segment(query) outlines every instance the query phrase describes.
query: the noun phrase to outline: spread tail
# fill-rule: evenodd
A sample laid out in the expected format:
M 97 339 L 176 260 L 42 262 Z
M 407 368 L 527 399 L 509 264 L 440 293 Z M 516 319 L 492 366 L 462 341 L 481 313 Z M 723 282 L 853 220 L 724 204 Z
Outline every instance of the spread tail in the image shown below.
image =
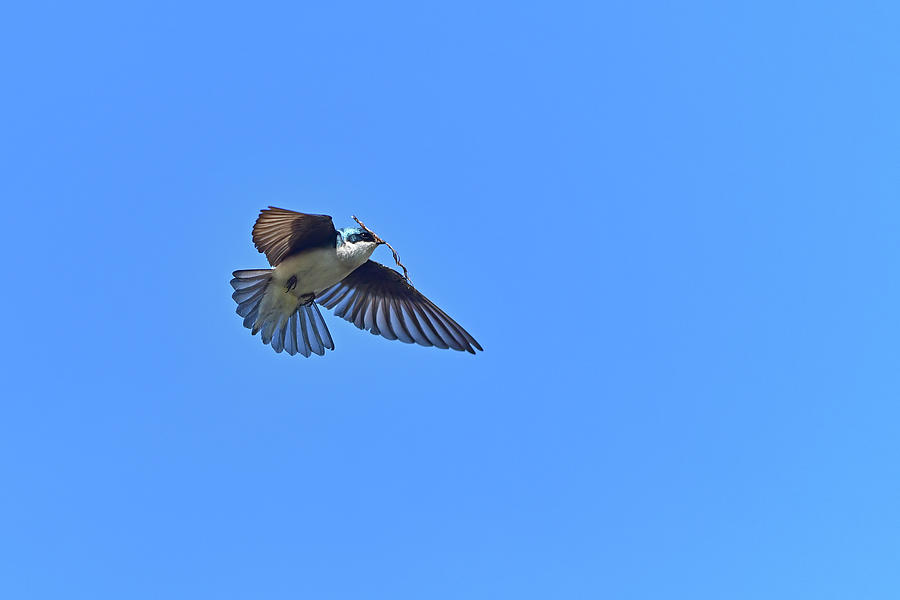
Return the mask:
M 236 312 L 243 318 L 243 325 L 251 330 L 253 335 L 260 331 L 263 344 L 270 344 L 277 353 L 286 351 L 291 355 L 299 353 L 306 357 L 313 353 L 323 356 L 326 349 L 334 350 L 334 344 L 316 303 L 300 304 L 296 297 L 284 291 L 280 286 L 270 288 L 272 269 L 234 271 L 234 277 L 230 282 L 235 291 L 232 296 L 238 305 Z

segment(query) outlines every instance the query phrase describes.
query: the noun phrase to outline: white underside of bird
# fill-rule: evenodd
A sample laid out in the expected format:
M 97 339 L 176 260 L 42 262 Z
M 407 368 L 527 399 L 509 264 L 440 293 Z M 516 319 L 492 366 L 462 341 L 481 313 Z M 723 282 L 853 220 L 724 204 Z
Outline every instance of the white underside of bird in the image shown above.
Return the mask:
M 334 348 L 333 341 L 315 302 L 315 295 L 339 282 L 366 261 L 378 245 L 373 242 L 359 242 L 351 244 L 340 244 L 335 247 L 313 248 L 285 258 L 273 269 L 235 271 L 232 285 L 236 291 L 234 297 L 239 304 L 238 312 L 244 319 L 244 324 L 255 334 L 259 332 L 264 343 L 269 344 L 278 352 L 285 350 L 290 354 L 300 353 L 307 357 L 310 353 L 323 354 L 325 350 Z
M 322 248 L 312 249 L 287 258 L 272 270 L 272 278 L 261 302 L 259 312 L 264 322 L 271 317 L 288 317 L 296 310 L 301 298 L 320 292 L 344 279 L 348 274 L 368 260 L 378 244 L 372 243 L 343 244 L 335 248 Z M 292 289 L 289 283 L 293 277 L 297 279 Z
M 359 328 L 388 339 L 427 346 L 475 353 L 483 349 L 474 338 L 443 311 L 411 285 L 405 275 L 369 259 L 379 244 L 386 243 L 364 226 L 336 229 L 329 215 L 306 214 L 271 206 L 261 211 L 252 231 L 254 246 L 265 255 L 272 268 L 235 270 L 230 284 L 234 289 L 232 297 L 238 305 L 236 311 L 243 319 L 243 325 L 277 353 L 324 355 L 325 351 L 334 349 L 334 343 L 319 309 L 320 305 Z

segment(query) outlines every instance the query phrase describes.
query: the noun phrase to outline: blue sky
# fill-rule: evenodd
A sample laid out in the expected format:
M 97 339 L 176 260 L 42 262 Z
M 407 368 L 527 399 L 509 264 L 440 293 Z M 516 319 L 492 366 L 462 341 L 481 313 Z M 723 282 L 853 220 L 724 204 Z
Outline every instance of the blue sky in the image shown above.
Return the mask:
M 5 9 L 0 40 L 4 231 L 0 245 L 6 267 L 4 382 L 0 439 L 0 595 L 10 598 L 711 598 L 896 598 L 900 592 L 899 234 L 900 12 L 895 3 L 732 2 L 614 3 L 333 3 L 327 6 L 149 3 L 16 6 Z M 257 210 L 269 205 L 332 215 L 340 227 L 355 213 L 399 250 L 417 286 L 468 329 L 486 349 L 477 356 L 387 342 L 326 314 L 337 348 L 322 359 L 277 355 L 243 330 L 230 296 L 230 271 L 265 266 L 249 239 Z

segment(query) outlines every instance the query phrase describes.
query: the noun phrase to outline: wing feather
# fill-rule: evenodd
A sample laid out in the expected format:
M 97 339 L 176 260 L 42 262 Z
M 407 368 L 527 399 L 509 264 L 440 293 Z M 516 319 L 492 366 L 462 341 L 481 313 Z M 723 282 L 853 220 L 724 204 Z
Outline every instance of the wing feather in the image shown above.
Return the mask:
M 305 214 L 270 206 L 262 210 L 253 228 L 252 239 L 259 252 L 264 253 L 272 266 L 276 266 L 285 258 L 306 249 L 336 244 L 337 234 L 331 217 L 326 215 Z
M 483 349 L 469 333 L 441 309 L 412 286 L 396 271 L 376 262 L 369 260 L 351 273 L 342 281 L 319 294 L 317 300 L 322 306 L 335 310 L 335 315 L 343 318 L 360 328 L 389 339 L 446 349 L 450 348 L 471 353 Z

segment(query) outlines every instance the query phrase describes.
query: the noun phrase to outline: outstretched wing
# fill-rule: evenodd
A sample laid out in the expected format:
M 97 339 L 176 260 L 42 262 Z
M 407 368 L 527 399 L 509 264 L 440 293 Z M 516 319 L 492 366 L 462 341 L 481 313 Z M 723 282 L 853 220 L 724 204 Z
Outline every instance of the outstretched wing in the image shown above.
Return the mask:
M 358 327 L 392 340 L 471 352 L 483 349 L 469 333 L 427 298 L 408 283 L 398 272 L 376 262 L 369 260 L 351 273 L 341 281 L 318 295 L 317 302 L 330 309 L 335 309 L 335 314 L 351 322 Z
M 337 232 L 334 227 L 332 217 L 325 215 L 305 214 L 270 206 L 262 210 L 253 228 L 252 239 L 259 252 L 264 253 L 272 267 L 276 266 L 286 257 L 306 249 L 336 244 Z

